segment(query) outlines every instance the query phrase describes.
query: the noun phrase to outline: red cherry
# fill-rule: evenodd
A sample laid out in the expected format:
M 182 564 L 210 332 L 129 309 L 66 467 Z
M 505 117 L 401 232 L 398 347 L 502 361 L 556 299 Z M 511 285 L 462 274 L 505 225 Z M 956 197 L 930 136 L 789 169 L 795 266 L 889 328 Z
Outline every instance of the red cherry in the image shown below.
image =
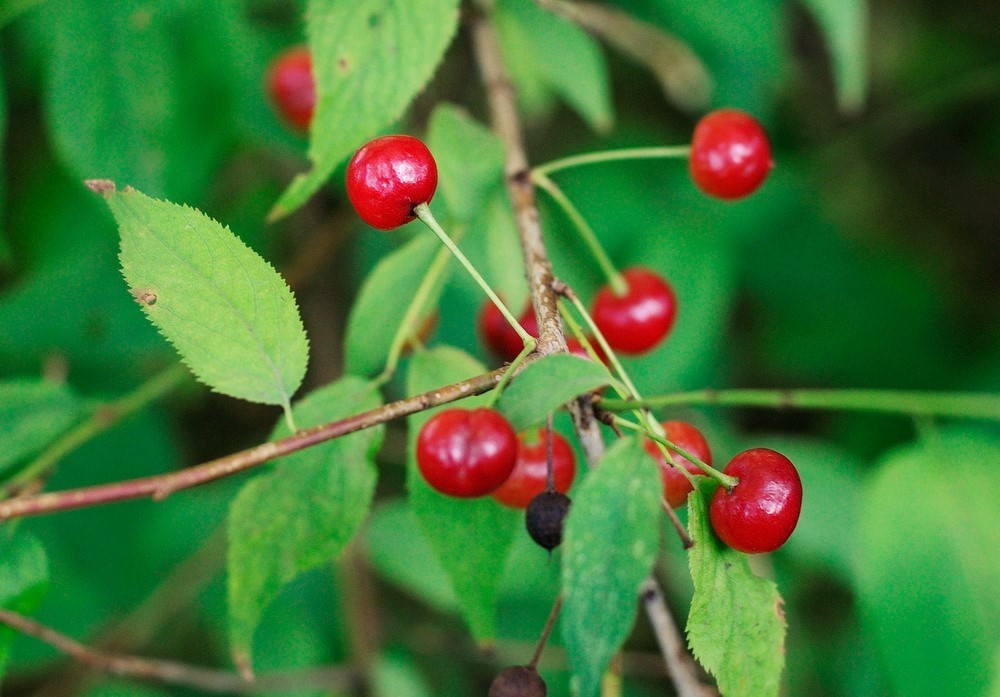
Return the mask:
M 773 165 L 768 138 L 760 124 L 752 117 L 744 112 L 734 109 L 721 109 L 705 115 L 697 124 L 693 134 L 689 162 L 689 172 L 696 185 L 706 194 L 722 199 L 736 199 L 744 197 L 756 190 L 764 181 Z
M 673 466 L 667 463 L 666 459 L 655 442 L 648 439 L 643 442 L 645 448 L 660 466 L 663 483 L 663 496 L 671 507 L 677 508 L 684 504 L 693 487 L 688 479 Z M 712 457 L 708 443 L 700 431 L 690 424 L 680 421 L 668 421 L 662 423 L 666 439 L 708 464 L 712 464 Z M 674 462 L 696 475 L 704 474 L 701 469 L 682 456 L 673 453 Z
M 717 535 L 730 547 L 746 553 L 760 553 L 773 551 L 782 545 L 795 529 L 800 514 L 803 490 L 797 470 L 788 458 L 772 450 L 758 448 L 745 451 L 735 456 L 725 468 L 723 473 L 739 478 L 738 482 L 729 493 L 721 486 L 716 490 L 709 507 L 710 521 Z
M 514 468 L 517 454 L 517 436 L 510 424 L 498 411 L 482 408 L 472 410 L 455 408 L 441 411 L 425 423 L 417 438 L 416 457 L 419 470 L 429 485 L 440 492 L 454 497 L 478 497 L 492 492 L 505 482 Z
M 539 429 L 532 434 L 535 444 L 528 444 L 525 440 L 526 434 L 522 434 L 518 442 L 517 459 L 514 469 L 507 480 L 492 493 L 493 498 L 505 505 L 514 508 L 525 509 L 533 498 L 546 489 L 547 483 L 547 449 L 544 429 Z M 574 454 L 570 445 L 560 434 L 552 432 L 552 457 L 554 486 L 557 491 L 564 494 L 569 490 L 575 476 L 576 467 Z
M 490 351 L 506 362 L 510 362 L 514 360 L 523 348 L 522 340 L 493 302 L 487 299 L 480 310 L 478 320 L 479 333 L 484 343 Z M 538 337 L 538 331 L 537 320 L 530 302 L 518 319 L 521 325 L 531 336 Z
M 347 167 L 346 184 L 348 197 L 359 216 L 369 225 L 380 230 L 393 229 L 415 219 L 414 209 L 418 204 L 430 202 L 435 192 L 438 179 L 436 162 L 428 149 L 419 139 L 405 135 L 391 135 L 374 139 L 363 146 L 354 154 Z
M 673 325 L 676 314 L 676 298 L 670 286 L 654 271 L 640 267 L 634 267 L 621 272 L 628 287 L 625 295 L 617 296 L 609 285 L 601 289 L 594 298 L 592 313 L 593 320 L 613 350 L 631 354 L 639 354 L 650 350 L 665 337 Z
M 310 54 L 306 46 L 297 46 L 287 50 L 275 58 L 269 67 L 266 79 L 266 88 L 271 101 L 283 119 L 299 130 L 306 131 L 309 127 L 314 109 L 316 98 Z

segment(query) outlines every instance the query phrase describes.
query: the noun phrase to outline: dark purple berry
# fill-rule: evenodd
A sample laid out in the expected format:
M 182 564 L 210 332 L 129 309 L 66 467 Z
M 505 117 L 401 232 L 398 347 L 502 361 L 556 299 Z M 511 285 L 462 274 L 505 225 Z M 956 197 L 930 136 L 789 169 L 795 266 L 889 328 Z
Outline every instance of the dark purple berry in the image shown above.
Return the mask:
M 564 520 L 571 504 L 570 498 L 557 491 L 549 490 L 541 493 L 532 499 L 526 510 L 526 527 L 529 534 L 536 543 L 550 551 L 561 544 L 562 540 Z

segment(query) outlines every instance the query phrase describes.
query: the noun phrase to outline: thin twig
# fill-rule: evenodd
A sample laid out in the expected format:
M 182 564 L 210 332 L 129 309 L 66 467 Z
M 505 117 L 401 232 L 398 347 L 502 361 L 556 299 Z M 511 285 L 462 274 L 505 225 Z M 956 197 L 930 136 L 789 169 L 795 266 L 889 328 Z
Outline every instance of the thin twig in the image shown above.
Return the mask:
M 139 679 L 185 686 L 205 691 L 220 693 L 250 694 L 291 689 L 343 689 L 354 683 L 356 677 L 351 670 L 334 666 L 296 673 L 285 673 L 263 676 L 252 682 L 245 681 L 235 673 L 179 663 L 170 661 L 103 652 L 89 647 L 51 628 L 11 610 L 0 608 L 0 622 L 24 634 L 42 641 L 68 656 L 97 670 L 115 675 Z
M 159 501 L 173 493 L 253 468 L 274 459 L 323 442 L 437 406 L 489 391 L 502 377 L 506 368 L 496 370 L 445 386 L 336 421 L 299 431 L 285 438 L 269 442 L 176 472 L 82 488 L 48 493 L 0 502 L 0 520 L 146 497 Z
M 562 607 L 563 597 L 561 593 L 556 597 L 545 626 L 537 644 L 531 662 L 527 665 L 532 668 L 536 668 L 541 657 L 546 644 L 560 612 Z
M 704 684 L 699 677 L 699 669 L 688 652 L 683 638 L 666 605 L 662 592 L 656 579 L 651 575 L 643 583 L 640 590 L 640 597 L 661 650 L 668 674 L 679 697 L 718 697 L 718 693 L 712 688 Z

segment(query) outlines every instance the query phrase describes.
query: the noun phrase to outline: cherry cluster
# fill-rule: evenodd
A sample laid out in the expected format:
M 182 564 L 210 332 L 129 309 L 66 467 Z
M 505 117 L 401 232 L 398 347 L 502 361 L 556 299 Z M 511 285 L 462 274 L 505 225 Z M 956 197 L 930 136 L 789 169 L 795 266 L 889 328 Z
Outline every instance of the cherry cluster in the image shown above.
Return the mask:
M 464 498 L 491 496 L 502 505 L 526 510 L 526 525 L 533 539 L 550 551 L 559 544 L 576 468 L 573 449 L 562 436 L 550 430 L 536 430 L 518 435 L 501 413 L 489 408 L 440 410 L 424 424 L 417 438 L 416 459 L 420 473 L 430 486 L 445 495 Z M 781 546 L 793 532 L 801 510 L 802 485 L 795 467 L 786 457 L 770 449 L 756 448 L 735 455 L 722 472 L 734 486 L 719 485 L 709 505 L 712 528 L 727 545 L 747 553 L 771 552 Z M 421 141 L 408 135 L 391 135 L 374 139 L 358 149 L 347 166 L 346 184 L 348 198 L 361 219 L 378 230 L 391 230 L 417 218 L 417 207 L 430 202 L 438 184 L 437 166 L 431 153 Z M 697 187 L 707 195 L 726 200 L 743 198 L 760 187 L 773 165 L 767 136 L 755 118 L 736 109 L 721 109 L 704 116 L 695 127 L 688 159 L 689 174 Z M 649 268 L 629 267 L 595 294 L 589 313 L 595 327 L 611 352 L 632 355 L 644 354 L 662 343 L 674 325 L 678 308 L 674 291 L 663 277 Z M 664 447 L 647 438 L 643 447 L 660 465 L 665 505 L 680 507 L 693 490 L 693 477 L 709 474 L 724 481 L 711 467 L 712 457 L 706 438 L 692 425 L 678 420 L 661 423 L 665 440 L 685 455 L 667 455 Z M 309 127 L 316 98 L 308 50 L 299 46 L 276 58 L 268 75 L 268 92 L 283 118 L 301 131 Z M 503 361 L 515 361 L 525 350 L 526 342 L 493 300 L 484 305 L 478 316 L 478 330 L 485 345 Z M 538 322 L 530 305 L 520 313 L 519 323 L 528 336 L 538 337 Z M 567 343 L 571 353 L 589 357 L 581 341 L 571 337 Z M 602 362 L 601 343 L 585 338 Z

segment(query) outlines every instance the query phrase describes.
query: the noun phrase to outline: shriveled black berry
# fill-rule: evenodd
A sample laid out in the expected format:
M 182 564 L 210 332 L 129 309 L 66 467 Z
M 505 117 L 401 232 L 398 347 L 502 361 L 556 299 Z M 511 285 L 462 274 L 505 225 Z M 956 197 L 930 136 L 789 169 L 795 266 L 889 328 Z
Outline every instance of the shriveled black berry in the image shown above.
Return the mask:
M 549 490 L 541 493 L 531 500 L 526 510 L 526 527 L 529 534 L 536 543 L 550 551 L 561 544 L 564 520 L 571 504 L 571 500 L 563 494 L 553 490 Z
M 514 666 L 504 670 L 497 675 L 492 682 L 487 697 L 544 697 L 548 694 L 546 685 L 534 668 L 527 666 Z

